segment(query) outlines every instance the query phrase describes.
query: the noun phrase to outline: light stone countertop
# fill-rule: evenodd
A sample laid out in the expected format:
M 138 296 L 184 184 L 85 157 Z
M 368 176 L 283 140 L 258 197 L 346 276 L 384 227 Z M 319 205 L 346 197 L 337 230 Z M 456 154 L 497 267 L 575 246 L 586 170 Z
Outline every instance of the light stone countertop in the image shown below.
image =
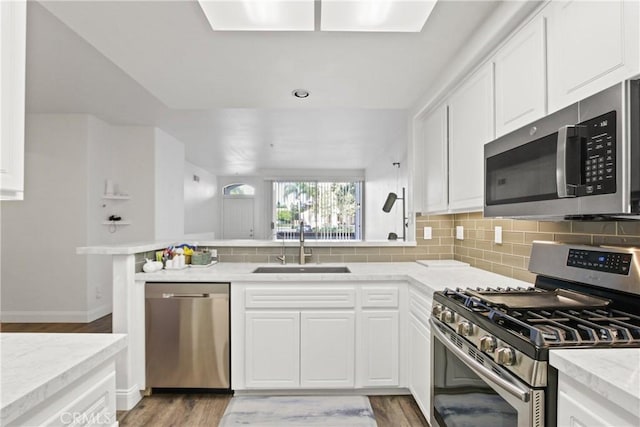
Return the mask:
M 627 410 L 636 416 L 640 418 L 640 348 L 634 349 L 619 349 L 562 349 L 550 351 L 550 364 L 563 373 L 600 395 L 605 399 Z
M 407 281 L 421 287 L 428 293 L 446 288 L 489 286 L 531 287 L 530 283 L 467 266 L 451 266 L 451 261 L 447 260 L 440 263 L 434 261 L 427 266 L 414 262 L 390 263 L 340 263 L 305 264 L 307 267 L 322 266 L 347 266 L 352 273 L 303 273 L 299 274 L 285 273 L 252 273 L 256 268 L 266 266 L 273 267 L 277 264 L 237 263 L 220 263 L 204 268 L 189 267 L 182 270 L 164 270 L 152 273 L 136 273 L 135 280 L 151 282 L 200 282 L 259 283 L 298 284 L 302 282 L 350 282 L 354 283 L 372 281 Z M 292 267 L 300 267 L 296 264 L 287 264 Z
M 2 392 L 0 396 L 0 425 L 5 425 L 46 400 L 62 389 L 118 353 L 126 346 L 125 335 L 121 334 L 28 333 L 1 333 L 0 338 L 0 385 Z
M 186 238 L 182 239 L 138 242 L 118 244 L 81 247 L 76 248 L 76 253 L 82 255 L 127 255 L 152 251 L 185 243 L 199 246 L 200 247 L 212 247 L 216 248 L 225 247 L 283 247 L 282 241 L 266 240 L 211 240 L 203 239 Z M 393 241 L 384 240 L 378 241 L 327 241 L 305 240 L 305 247 L 415 247 L 417 242 Z M 285 247 L 298 247 L 299 243 L 297 240 L 285 241 Z

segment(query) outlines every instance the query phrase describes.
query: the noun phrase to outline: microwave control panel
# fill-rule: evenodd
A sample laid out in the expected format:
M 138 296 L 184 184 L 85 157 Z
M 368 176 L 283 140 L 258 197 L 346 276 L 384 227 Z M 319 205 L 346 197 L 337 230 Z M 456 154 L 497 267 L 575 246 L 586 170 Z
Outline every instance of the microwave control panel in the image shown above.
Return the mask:
M 632 254 L 626 253 L 607 252 L 575 249 L 569 249 L 567 261 L 567 266 L 616 274 L 629 275 L 632 258 Z
M 582 150 L 582 174 L 581 184 L 578 188 L 577 196 L 583 196 L 612 193 L 616 193 L 616 111 L 612 111 L 578 125 L 584 129 L 584 137 Z

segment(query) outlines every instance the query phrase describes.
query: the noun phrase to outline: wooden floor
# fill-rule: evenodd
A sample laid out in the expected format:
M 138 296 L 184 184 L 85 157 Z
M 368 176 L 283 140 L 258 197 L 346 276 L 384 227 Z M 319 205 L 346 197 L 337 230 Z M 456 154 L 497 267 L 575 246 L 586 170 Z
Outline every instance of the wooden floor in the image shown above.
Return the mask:
M 157 393 L 150 396 L 144 397 L 131 411 L 118 411 L 117 417 L 120 425 L 124 427 L 138 427 L 145 426 L 164 427 L 217 426 L 231 397 L 230 395 L 207 394 L 167 394 Z M 410 395 L 402 396 L 370 396 L 369 399 L 375 415 L 378 427 L 429 427 L 415 401 Z M 109 315 L 90 323 L 0 323 L 0 332 L 80 333 L 111 333 L 112 327 L 112 319 Z
M 0 332 L 25 332 L 48 333 L 112 333 L 112 316 L 108 315 L 89 323 L 0 323 Z

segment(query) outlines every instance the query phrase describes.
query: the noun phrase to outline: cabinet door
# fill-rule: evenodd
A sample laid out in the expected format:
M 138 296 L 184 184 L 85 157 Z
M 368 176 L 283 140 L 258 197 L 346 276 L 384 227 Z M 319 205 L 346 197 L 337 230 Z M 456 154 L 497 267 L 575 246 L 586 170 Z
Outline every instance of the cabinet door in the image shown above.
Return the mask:
M 399 321 L 398 310 L 393 311 L 363 311 L 361 315 L 361 324 L 362 354 L 358 361 L 361 371 L 362 385 L 366 387 L 375 386 L 399 386 Z
M 496 125 L 496 136 L 498 137 L 523 126 L 539 118 L 543 117 L 546 111 L 546 78 L 545 23 L 543 15 L 538 15 L 534 20 L 524 27 L 498 51 L 495 57 Z
M 447 133 L 447 105 L 441 105 L 426 116 L 418 120 L 417 127 L 419 149 L 417 150 L 415 160 L 415 170 L 420 172 L 416 174 L 420 181 L 416 187 L 421 189 L 422 205 L 419 210 L 424 213 L 431 213 L 447 211 L 448 205 L 448 194 L 447 190 L 448 184 Z
M 449 103 L 449 209 L 454 210 L 465 210 L 482 209 L 483 205 L 484 161 L 484 144 L 492 140 L 494 136 L 493 63 L 488 63 L 471 76 L 451 97 Z
M 639 60 L 640 40 L 639 28 L 640 24 L 639 5 L 637 1 L 574 1 L 554 1 L 550 6 L 548 26 L 548 48 L 549 110 L 552 112 L 613 85 L 640 72 Z
M 410 334 L 409 339 L 409 361 L 410 365 L 409 382 L 409 388 L 414 398 L 426 419 L 430 418 L 431 396 L 431 365 L 430 332 L 415 316 L 411 315 L 409 323 Z
M 246 386 L 250 388 L 293 388 L 299 386 L 300 372 L 299 358 L 300 338 L 300 312 L 263 312 L 245 312 L 245 364 Z
M 304 388 L 330 388 L 353 387 L 355 383 L 355 315 L 353 311 L 345 312 L 316 312 L 306 311 L 301 314 L 300 380 L 300 385 Z
M 635 427 L 640 425 L 640 419 L 637 414 L 632 414 L 627 407 L 618 406 L 619 402 L 612 401 L 595 392 L 583 384 L 576 381 L 563 372 L 559 372 L 558 379 L 558 393 L 557 426 L 562 427 Z
M 26 41 L 26 0 L 17 1 L 0 1 L 0 8 L 0 164 L 0 200 L 22 200 L 24 188 L 24 144 L 25 110 L 25 63 Z

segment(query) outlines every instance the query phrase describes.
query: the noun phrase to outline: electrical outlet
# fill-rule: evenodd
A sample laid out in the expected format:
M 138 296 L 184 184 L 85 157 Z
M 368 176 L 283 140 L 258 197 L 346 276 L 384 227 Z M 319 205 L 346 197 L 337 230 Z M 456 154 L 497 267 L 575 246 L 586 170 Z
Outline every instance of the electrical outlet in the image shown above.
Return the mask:
M 456 226 L 456 239 L 459 240 L 464 240 L 464 227 L 462 226 Z
M 102 290 L 100 286 L 98 284 L 95 288 L 95 296 L 96 300 L 98 300 L 102 299 Z
M 502 244 L 502 227 L 500 226 L 495 226 L 494 231 L 494 240 L 496 244 Z
M 432 227 L 424 227 L 423 232 L 423 239 L 426 240 L 431 240 L 432 238 Z

